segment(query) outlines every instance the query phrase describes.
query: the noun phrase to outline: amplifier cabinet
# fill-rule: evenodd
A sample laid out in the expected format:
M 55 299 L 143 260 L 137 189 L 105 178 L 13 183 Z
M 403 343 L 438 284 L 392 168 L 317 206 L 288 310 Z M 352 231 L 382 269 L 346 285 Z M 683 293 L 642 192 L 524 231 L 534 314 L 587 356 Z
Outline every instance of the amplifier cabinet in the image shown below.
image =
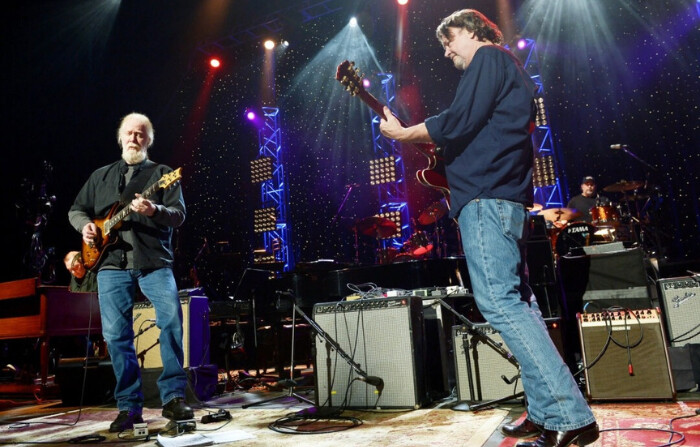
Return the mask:
M 183 335 L 184 367 L 198 366 L 209 363 L 209 347 L 210 339 L 208 301 L 207 297 L 200 296 L 180 298 L 183 316 Z M 155 309 L 149 301 L 134 304 L 133 317 L 133 328 L 135 336 L 135 348 L 139 361 L 139 365 L 143 368 L 162 368 L 159 339 L 160 330 L 155 324 Z
M 313 308 L 313 318 L 320 327 L 367 375 L 381 378 L 384 383 L 383 391 L 379 394 L 376 388 L 356 379 L 360 377 L 344 358 L 319 334 L 315 334 L 315 365 L 316 397 L 318 406 L 358 408 L 418 408 L 428 401 L 423 350 L 424 340 L 422 301 L 420 297 L 395 297 L 393 298 L 369 299 L 315 304 Z
M 675 399 L 675 390 L 660 311 L 655 309 L 625 310 L 577 315 L 585 373 L 587 395 L 590 400 L 668 400 Z
M 458 399 L 484 401 L 504 398 L 523 391 L 522 382 L 518 379 L 516 383 L 512 381 L 519 372 L 518 368 L 500 355 L 497 351 L 485 343 L 482 338 L 472 335 L 464 325 L 457 325 L 452 327 L 452 343 L 453 347 Z M 563 354 L 563 343 L 560 318 L 544 318 L 550 336 L 561 356 Z M 473 324 L 475 330 L 482 335 L 488 337 L 508 352 L 508 349 L 499 333 L 492 328 L 488 323 Z M 512 383 L 507 383 L 505 379 Z
M 664 313 L 671 345 L 677 347 L 690 343 L 700 343 L 700 328 L 698 324 L 698 315 L 700 315 L 700 277 L 677 277 L 658 280 L 660 290 L 661 304 Z
M 511 363 L 483 341 L 479 336 L 472 335 L 465 326 L 457 325 L 452 328 L 457 391 L 458 399 L 462 401 L 486 401 L 504 398 L 523 391 L 522 383 L 518 376 L 519 372 L 518 367 Z M 490 339 L 507 351 L 508 350 L 500 334 L 487 323 L 474 324 L 474 330 Z M 504 379 L 513 382 L 509 384 Z

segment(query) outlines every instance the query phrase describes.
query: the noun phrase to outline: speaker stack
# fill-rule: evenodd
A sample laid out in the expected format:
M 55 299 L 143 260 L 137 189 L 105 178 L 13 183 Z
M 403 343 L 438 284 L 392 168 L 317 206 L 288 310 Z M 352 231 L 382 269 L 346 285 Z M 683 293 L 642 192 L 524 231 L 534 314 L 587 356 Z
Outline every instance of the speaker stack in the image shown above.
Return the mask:
M 358 408 L 380 407 L 385 408 L 418 408 L 428 401 L 425 380 L 422 301 L 420 297 L 398 297 L 394 298 L 369 299 L 315 304 L 313 310 L 313 319 L 367 375 L 381 378 L 385 385 L 380 394 L 376 387 L 354 379 L 360 377 L 320 334 L 315 336 L 315 365 L 316 397 L 318 406 Z
M 656 308 L 643 310 L 626 310 L 578 315 L 578 325 L 585 368 L 585 377 L 588 399 L 593 400 L 675 400 L 675 390 L 667 348 L 666 338 L 663 330 L 660 312 Z
M 183 316 L 183 333 L 184 367 L 203 365 L 209 362 L 209 330 L 208 299 L 204 295 L 180 298 Z M 147 301 L 135 304 L 133 312 L 133 328 L 135 336 L 135 345 L 140 367 L 145 368 L 162 368 L 159 342 L 160 330 L 155 324 L 155 310 L 152 304 Z

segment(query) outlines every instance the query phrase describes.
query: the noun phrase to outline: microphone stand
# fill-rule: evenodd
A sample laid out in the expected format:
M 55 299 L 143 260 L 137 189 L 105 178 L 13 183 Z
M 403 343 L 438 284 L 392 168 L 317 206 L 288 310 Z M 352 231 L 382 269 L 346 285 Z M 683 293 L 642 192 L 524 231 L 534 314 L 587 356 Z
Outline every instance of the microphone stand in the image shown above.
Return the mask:
M 383 379 L 373 376 L 369 376 L 353 358 L 348 355 L 333 338 L 329 335 L 311 318 L 296 304 L 296 297 L 291 291 L 283 292 L 275 292 L 280 296 L 285 296 L 291 299 L 295 312 L 299 314 L 313 329 L 316 333 L 326 341 L 326 349 L 330 355 L 331 348 L 335 350 L 337 354 L 341 356 L 352 369 L 360 376 L 359 380 L 376 387 L 380 396 L 384 388 L 384 384 Z M 332 406 L 331 396 L 329 391 L 329 406 Z M 329 375 L 332 369 L 328 367 Z
M 658 171 L 658 169 L 644 160 L 639 157 L 628 149 L 627 147 L 621 145 L 620 150 L 621 150 L 635 159 L 647 167 L 654 171 Z
M 494 350 L 506 360 L 519 370 L 519 364 L 513 355 L 492 339 L 485 334 L 475 329 L 474 324 L 468 319 L 458 312 L 441 298 L 437 298 L 437 301 L 445 308 L 454 314 L 464 325 L 468 333 L 478 342 L 482 342 Z M 513 400 L 524 396 L 524 392 L 521 391 L 512 395 L 478 404 L 467 406 L 467 410 L 476 411 L 482 408 L 486 408 L 499 403 Z M 465 354 L 467 362 L 467 370 L 470 389 L 470 396 L 474 401 L 474 390 L 468 349 L 465 345 Z M 503 376 L 500 377 L 508 384 L 514 383 L 520 376 L 519 372 L 517 375 L 510 379 Z

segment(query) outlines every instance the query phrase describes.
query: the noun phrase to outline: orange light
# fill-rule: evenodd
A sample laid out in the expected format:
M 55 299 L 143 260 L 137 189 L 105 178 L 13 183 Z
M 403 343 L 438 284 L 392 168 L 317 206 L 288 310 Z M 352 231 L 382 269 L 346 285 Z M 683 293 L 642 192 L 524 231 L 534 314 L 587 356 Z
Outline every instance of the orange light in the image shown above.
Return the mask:
M 397 0 L 397 3 L 402 6 L 407 4 L 408 2 L 408 0 Z
M 270 40 L 266 40 L 264 43 L 264 48 L 268 50 L 272 50 L 275 46 L 275 45 L 274 41 Z
M 221 66 L 221 62 L 219 59 L 215 58 L 211 58 L 209 61 L 209 65 L 213 68 L 218 68 Z

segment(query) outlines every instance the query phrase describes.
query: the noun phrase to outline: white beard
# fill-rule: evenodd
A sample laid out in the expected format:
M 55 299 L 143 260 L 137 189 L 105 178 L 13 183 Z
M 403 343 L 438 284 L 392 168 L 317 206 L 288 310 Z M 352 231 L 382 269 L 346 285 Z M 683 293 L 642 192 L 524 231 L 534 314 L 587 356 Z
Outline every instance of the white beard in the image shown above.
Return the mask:
M 127 164 L 132 165 L 138 164 L 144 161 L 147 157 L 147 150 L 143 149 L 138 151 L 131 150 L 125 147 L 122 152 L 122 158 Z

